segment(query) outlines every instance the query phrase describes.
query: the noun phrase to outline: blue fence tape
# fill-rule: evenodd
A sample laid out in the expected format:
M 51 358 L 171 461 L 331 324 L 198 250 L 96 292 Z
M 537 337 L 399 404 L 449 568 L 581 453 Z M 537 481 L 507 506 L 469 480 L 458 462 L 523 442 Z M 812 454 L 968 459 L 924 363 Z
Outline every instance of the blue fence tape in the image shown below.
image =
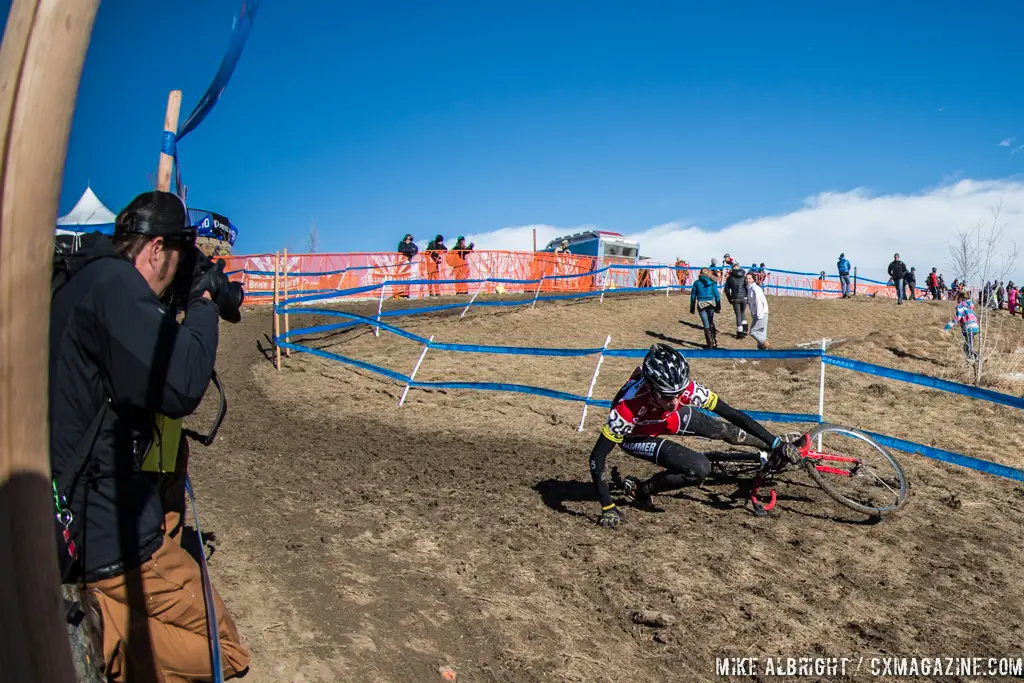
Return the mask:
M 879 442 L 882 446 L 920 455 L 948 463 L 976 470 L 985 473 L 1018 481 L 1024 481 L 1024 471 L 988 461 L 888 436 L 867 431 L 861 430 Z
M 821 350 L 807 349 L 777 350 L 763 351 L 752 349 L 737 350 L 717 349 L 701 349 L 679 348 L 678 351 L 688 358 L 743 359 L 756 359 L 760 360 L 775 359 L 797 359 L 820 358 L 822 354 Z M 606 357 L 641 358 L 645 356 L 649 349 L 609 349 L 604 352 Z
M 928 387 L 931 388 L 1017 408 L 1024 409 L 1024 398 L 1014 396 L 927 376 L 871 364 L 855 360 L 827 355 L 822 358 L 826 363 L 855 371 Z
M 604 350 L 600 347 L 594 348 L 575 349 L 532 347 L 521 347 L 486 345 L 463 344 L 453 343 L 435 343 L 430 344 L 430 349 L 453 351 L 498 354 L 569 357 L 580 357 L 600 354 Z
M 562 400 L 581 402 L 586 402 L 586 397 L 566 392 L 526 385 L 483 382 L 421 382 L 415 381 L 410 383 L 410 387 L 436 389 L 466 389 L 495 391 L 536 395 Z

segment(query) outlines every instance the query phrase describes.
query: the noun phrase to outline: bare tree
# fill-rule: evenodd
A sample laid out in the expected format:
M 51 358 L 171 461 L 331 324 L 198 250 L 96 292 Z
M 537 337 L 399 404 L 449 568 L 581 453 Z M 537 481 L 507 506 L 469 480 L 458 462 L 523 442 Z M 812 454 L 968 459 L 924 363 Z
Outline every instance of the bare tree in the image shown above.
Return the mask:
M 1007 354 L 1007 349 L 1003 349 L 1003 326 L 1006 316 L 1000 315 L 998 309 L 991 308 L 999 282 L 1005 280 L 1013 267 L 1020 253 L 1020 247 L 1013 241 L 1006 243 L 1006 222 L 1000 222 L 1002 201 L 991 210 L 991 221 L 980 220 L 964 230 L 957 232 L 953 242 L 949 244 L 950 256 L 949 263 L 956 277 L 981 293 L 976 311 L 979 325 L 979 332 L 975 345 L 976 359 L 963 358 L 970 366 L 970 378 L 975 385 L 981 384 L 986 366 L 998 370 L 1001 358 Z M 991 292 L 986 292 L 985 286 L 992 282 Z
M 311 219 L 310 227 L 307 239 L 307 253 L 311 254 L 316 253 L 319 245 L 319 241 L 318 232 L 314 220 Z

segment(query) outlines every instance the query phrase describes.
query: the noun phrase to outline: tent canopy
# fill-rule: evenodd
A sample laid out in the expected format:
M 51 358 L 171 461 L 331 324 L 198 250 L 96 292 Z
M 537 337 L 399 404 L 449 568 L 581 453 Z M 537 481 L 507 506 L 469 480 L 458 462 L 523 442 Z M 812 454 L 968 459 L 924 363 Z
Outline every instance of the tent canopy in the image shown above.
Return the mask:
M 98 231 L 105 234 L 112 234 L 116 217 L 98 198 L 88 186 L 78 201 L 70 212 L 56 221 L 58 226 L 70 232 L 87 232 Z

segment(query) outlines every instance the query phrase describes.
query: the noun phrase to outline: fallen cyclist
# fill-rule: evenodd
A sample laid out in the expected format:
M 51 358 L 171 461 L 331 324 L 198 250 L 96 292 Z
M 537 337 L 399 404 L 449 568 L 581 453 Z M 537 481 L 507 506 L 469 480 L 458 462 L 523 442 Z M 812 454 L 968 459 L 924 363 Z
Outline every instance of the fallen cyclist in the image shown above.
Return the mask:
M 672 347 L 658 343 L 650 348 L 642 363 L 615 395 L 608 418 L 590 455 L 590 470 L 601 504 L 600 526 L 617 527 L 626 517 L 613 501 L 605 474 L 605 460 L 617 444 L 630 455 L 646 460 L 665 469 L 644 482 L 631 476 L 622 481 L 626 496 L 639 509 L 653 509 L 653 495 L 701 484 L 709 473 L 711 465 L 707 456 L 661 436 L 692 435 L 753 447 L 771 453 L 772 457 L 795 463 L 801 458 L 797 448 L 771 433 L 748 415 L 731 407 L 706 387 L 691 380 L 688 361 Z M 702 413 L 698 408 L 709 410 L 728 421 L 722 422 Z

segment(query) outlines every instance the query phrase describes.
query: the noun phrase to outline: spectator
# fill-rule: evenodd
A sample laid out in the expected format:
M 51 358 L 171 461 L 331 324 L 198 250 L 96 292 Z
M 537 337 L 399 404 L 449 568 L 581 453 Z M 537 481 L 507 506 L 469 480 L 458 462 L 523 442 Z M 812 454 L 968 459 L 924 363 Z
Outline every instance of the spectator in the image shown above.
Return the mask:
M 912 267 L 905 277 L 905 285 L 909 294 L 910 300 L 916 301 L 916 267 Z
M 428 243 L 426 264 L 428 279 L 433 280 L 440 280 L 440 269 L 442 264 L 443 258 L 442 254 L 448 251 L 444 241 L 444 236 L 438 233 L 432 241 Z M 430 296 L 438 296 L 440 293 L 440 286 L 432 283 L 429 287 Z
M 1013 281 L 1008 282 L 1007 295 L 1009 313 L 1012 317 L 1015 312 L 1018 299 L 1018 291 L 1013 282 Z
M 680 257 L 677 257 L 675 263 L 677 279 L 681 287 L 685 287 L 688 283 L 690 274 L 689 269 L 689 264 Z
M 996 291 L 996 295 L 998 303 L 998 309 L 1002 310 L 1004 304 L 1005 298 L 1005 289 L 1002 281 L 999 281 L 997 290 Z
M 933 300 L 937 300 L 940 299 L 939 281 L 938 280 L 937 268 L 933 267 L 926 280 L 926 284 Z M 957 285 L 956 281 L 954 281 L 954 287 Z
M 719 291 L 714 278 L 709 268 L 703 268 L 700 273 L 691 290 L 690 313 L 694 315 L 695 309 L 699 309 L 699 314 L 701 318 L 706 342 L 706 348 L 717 348 L 716 329 L 714 325 L 714 314 L 721 311 L 721 304 Z
M 979 330 L 978 320 L 974 310 L 973 303 L 966 293 L 959 293 L 958 298 L 958 304 L 955 311 L 954 319 L 947 324 L 944 329 L 948 331 L 956 324 L 960 325 L 962 334 L 964 338 L 963 352 L 968 361 L 973 363 L 979 358 L 975 348 L 974 339 Z
M 724 290 L 727 299 L 733 307 L 736 319 L 736 339 L 742 339 L 746 334 L 748 325 L 746 319 L 747 297 L 745 275 L 739 264 L 734 263 L 725 285 Z
M 449 264 L 452 266 L 454 279 L 464 281 L 469 279 L 469 267 L 466 259 L 469 252 L 473 250 L 475 245 L 471 242 L 467 247 L 464 236 L 459 236 L 456 243 L 450 253 L 450 259 Z M 456 294 L 468 294 L 468 285 L 464 282 L 460 282 L 456 284 Z
M 765 262 L 761 262 L 758 268 L 758 284 L 763 288 L 765 285 L 769 274 L 765 266 Z
M 554 254 L 570 254 L 569 243 L 567 239 L 562 239 L 559 246 L 554 249 Z
M 887 272 L 893 283 L 896 290 L 897 298 L 897 303 L 901 305 L 904 297 L 904 280 L 907 273 L 907 269 L 905 263 L 901 261 L 898 253 L 895 253 L 893 261 L 889 264 Z
M 940 298 L 945 297 L 946 291 L 946 285 L 942 274 L 939 274 L 938 279 L 938 283 L 940 295 Z M 965 283 L 961 283 L 961 287 L 963 287 Z
M 767 338 L 768 320 L 768 304 L 762 287 L 757 283 L 754 274 L 748 273 L 745 278 L 752 319 L 750 334 L 756 341 L 760 350 L 766 350 L 771 348 Z
M 414 243 L 412 234 L 406 234 L 398 246 L 397 251 L 406 257 L 409 262 L 412 262 L 418 251 L 418 246 Z
M 837 267 L 841 284 L 842 294 L 841 298 L 849 298 L 850 294 L 850 279 L 849 279 L 851 264 L 845 257 L 845 253 L 841 253 L 837 262 Z

